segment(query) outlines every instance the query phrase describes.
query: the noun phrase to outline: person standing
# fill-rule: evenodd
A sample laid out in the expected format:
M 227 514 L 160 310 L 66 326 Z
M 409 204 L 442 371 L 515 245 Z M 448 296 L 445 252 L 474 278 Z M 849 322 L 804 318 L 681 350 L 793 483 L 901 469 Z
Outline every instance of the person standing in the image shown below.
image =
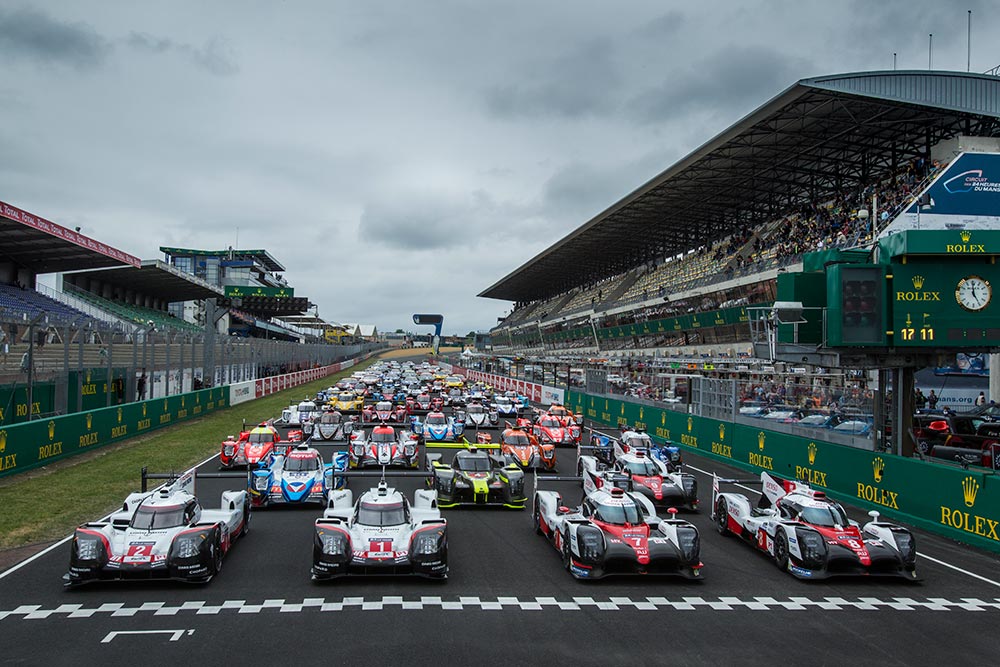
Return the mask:
M 932 388 L 928 397 L 927 396 L 928 407 L 932 410 L 936 409 L 937 404 L 939 400 L 939 398 L 936 394 Z
M 0 326 L 0 356 L 2 356 L 2 362 L 5 367 L 7 360 L 9 352 L 9 342 L 6 331 Z
M 985 406 L 986 400 L 985 394 L 982 390 L 978 396 L 975 400 L 975 406 Z M 6 359 L 6 352 L 4 356 Z
M 915 392 L 914 399 L 914 404 L 916 409 L 922 409 L 926 408 L 928 400 L 926 396 L 922 392 L 922 390 L 918 388 Z

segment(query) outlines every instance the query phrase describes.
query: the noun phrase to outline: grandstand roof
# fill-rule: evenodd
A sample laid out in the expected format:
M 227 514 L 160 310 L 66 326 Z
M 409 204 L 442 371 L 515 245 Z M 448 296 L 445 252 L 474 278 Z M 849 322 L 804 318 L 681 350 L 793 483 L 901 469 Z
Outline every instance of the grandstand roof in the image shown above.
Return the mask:
M 214 286 L 192 275 L 177 269 L 159 260 L 143 260 L 139 266 L 103 269 L 73 272 L 68 275 L 97 279 L 105 283 L 125 287 L 138 293 L 164 299 L 167 303 L 220 297 L 224 294 L 222 289 Z
M 876 179 L 914 157 L 927 156 L 938 141 L 959 135 L 1000 136 L 1000 77 L 944 71 L 881 71 L 843 74 L 802 79 L 478 295 L 513 301 L 534 301 L 626 271 L 643 262 L 680 253 L 725 236 L 746 225 L 771 220 L 798 205 L 832 196 Z
M 0 257 L 6 258 L 39 274 L 60 272 L 70 270 L 123 265 L 139 266 L 140 260 L 136 257 L 62 226 L 0 201 L 0 236 L 3 240 Z
M 165 247 L 159 247 L 160 252 L 173 256 L 206 256 L 219 257 L 234 261 L 247 260 L 259 262 L 267 271 L 278 272 L 285 271 L 285 267 L 264 249 L 254 249 L 240 250 L 236 249 L 216 250 L 202 250 Z

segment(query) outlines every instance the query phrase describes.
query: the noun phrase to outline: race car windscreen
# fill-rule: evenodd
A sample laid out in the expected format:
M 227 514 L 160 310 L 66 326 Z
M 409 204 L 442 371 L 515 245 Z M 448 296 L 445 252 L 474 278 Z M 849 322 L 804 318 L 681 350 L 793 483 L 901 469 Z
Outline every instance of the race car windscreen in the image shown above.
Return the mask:
M 403 503 L 385 504 L 365 503 L 363 502 L 359 504 L 356 520 L 356 523 L 368 526 L 393 526 L 407 523 L 406 511 Z
M 170 507 L 139 507 L 133 516 L 130 525 L 132 529 L 147 530 L 152 530 L 178 527 L 183 525 L 183 507 L 178 506 Z
M 648 459 L 641 460 L 631 461 L 625 463 L 626 468 L 630 474 L 640 476 L 657 476 L 661 473 L 654 462 Z
M 650 448 L 652 444 L 650 437 L 645 434 L 637 435 L 631 437 L 626 440 L 626 444 L 631 447 L 640 448 Z
M 386 412 L 391 411 L 393 405 L 389 402 L 377 402 L 374 410 L 381 412 Z
M 395 435 L 393 431 L 389 430 L 383 431 L 377 430 L 372 433 L 371 441 L 377 443 L 391 443 L 395 442 Z
M 446 418 L 442 415 L 432 415 L 427 417 L 426 424 L 431 425 L 438 426 L 442 426 L 447 424 Z
M 849 525 L 848 519 L 843 509 L 838 505 L 831 505 L 826 507 L 806 507 L 801 509 L 800 518 L 802 521 L 813 525 L 826 527 L 841 526 L 845 526 Z
M 547 417 L 540 420 L 540 426 L 544 427 L 553 428 L 557 428 L 562 426 L 562 423 L 557 419 L 553 417 Z
M 488 472 L 490 469 L 490 464 L 487 456 L 456 456 L 454 463 L 454 468 L 467 472 Z
M 274 437 L 272 433 L 268 431 L 269 432 L 251 432 L 248 436 L 248 442 L 254 444 L 270 443 L 274 441 Z
M 504 437 L 505 444 L 516 446 L 525 446 L 530 444 L 529 438 L 523 433 L 515 433 L 513 434 L 509 434 Z
M 606 523 L 619 525 L 628 524 L 638 524 L 642 522 L 642 518 L 636 505 L 630 502 L 626 504 L 614 505 L 597 504 L 595 508 L 595 518 Z
M 467 412 L 471 414 L 480 414 L 484 413 L 484 409 L 482 405 L 474 404 L 467 407 Z
M 340 413 L 325 413 L 321 418 L 321 424 L 339 424 L 341 420 L 341 416 Z
M 284 470 L 290 472 L 305 472 L 318 470 L 320 466 L 320 461 L 318 456 L 291 456 L 286 461 L 284 465 Z

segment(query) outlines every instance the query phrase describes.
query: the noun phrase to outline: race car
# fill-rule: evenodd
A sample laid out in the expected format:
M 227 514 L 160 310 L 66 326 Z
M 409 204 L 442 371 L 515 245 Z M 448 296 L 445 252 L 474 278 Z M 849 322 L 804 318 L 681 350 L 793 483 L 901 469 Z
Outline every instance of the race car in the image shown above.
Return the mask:
M 500 440 L 501 454 L 508 463 L 513 463 L 524 469 L 531 468 L 535 469 L 542 468 L 550 472 L 556 472 L 556 458 L 555 445 L 551 443 L 540 443 L 535 436 L 520 425 L 511 426 L 508 422 L 507 428 L 500 433 Z
M 445 405 L 454 408 L 461 408 L 465 406 L 467 401 L 465 395 L 461 389 L 453 388 L 447 392 L 447 393 L 444 397 Z
M 279 452 L 272 457 L 270 463 L 252 471 L 248 479 L 248 487 L 252 504 L 256 507 L 262 507 L 280 504 L 326 503 L 326 491 L 334 486 L 334 465 L 340 465 L 341 473 L 346 467 L 346 461 L 343 456 L 339 462 L 335 459 L 330 463 L 325 463 L 317 450 L 304 444 L 293 447 L 279 448 Z
M 442 412 L 433 411 L 428 413 L 422 422 L 418 417 L 411 417 L 412 430 L 415 434 L 422 436 L 425 442 L 456 442 L 463 435 L 465 427 L 463 423 L 450 416 L 446 417 Z
M 581 427 L 573 423 L 566 427 L 558 417 L 544 413 L 533 426 L 531 430 L 540 443 L 559 445 L 574 445 L 580 442 L 582 435 Z
M 582 476 L 584 469 L 596 473 L 609 469 L 627 476 L 634 484 L 634 492 L 644 494 L 657 508 L 685 507 L 694 511 L 698 508 L 697 481 L 693 475 L 680 472 L 679 467 L 664 462 L 650 454 L 651 440 L 647 434 L 634 431 L 626 431 L 620 441 L 601 434 L 594 434 L 591 441 L 598 446 L 579 447 L 578 470 Z M 581 453 L 588 450 L 593 451 L 595 455 L 588 455 Z
M 350 468 L 359 468 L 381 466 L 416 468 L 419 464 L 419 452 L 420 436 L 416 433 L 384 424 L 372 428 L 367 438 L 364 430 L 351 430 L 348 452 Z
M 464 379 L 459 376 L 450 375 L 445 378 L 444 383 L 445 388 L 450 389 L 455 388 L 461 389 L 464 385 Z
M 423 392 L 414 397 L 412 401 L 407 401 L 408 410 L 411 415 L 416 414 L 425 414 L 431 410 L 431 398 L 429 394 L 425 392 Z
M 280 441 L 280 436 L 276 429 L 268 422 L 263 422 L 249 431 L 244 430 L 240 433 L 239 440 L 230 435 L 221 445 L 220 458 L 220 467 L 226 469 L 238 466 L 255 466 L 261 461 L 266 459 L 272 454 L 275 444 Z
M 575 415 L 564 406 L 558 403 L 553 403 L 545 413 L 550 416 L 558 419 L 567 429 L 573 425 L 579 426 L 583 424 L 583 414 Z
M 313 426 L 312 440 L 317 441 L 323 441 L 346 440 L 349 434 L 345 430 L 345 425 L 348 421 L 344 417 L 339 411 L 324 411 L 315 422 Z
M 453 507 L 461 505 L 498 505 L 513 509 L 524 509 L 527 499 L 524 495 L 524 473 L 518 466 L 506 463 L 503 457 L 489 455 L 471 444 L 456 453 L 450 465 L 443 464 L 440 453 L 430 453 L 426 455 L 427 466 L 434 474 L 429 483 L 436 492 L 438 505 L 442 507 Z
M 344 414 L 351 413 L 357 413 L 361 411 L 364 405 L 364 401 L 363 396 L 358 395 L 352 391 L 347 391 L 337 394 L 331 402 L 331 408 Z
M 219 573 L 225 556 L 235 540 L 249 532 L 250 504 L 246 491 L 222 491 L 220 509 L 203 509 L 195 496 L 195 474 L 193 470 L 160 489 L 150 492 L 129 494 L 120 510 L 110 515 L 107 521 L 86 523 L 77 528 L 71 543 L 69 570 L 63 578 L 65 586 L 71 587 L 97 581 L 171 579 L 192 583 L 206 583 Z
M 485 428 L 496 425 L 498 421 L 498 416 L 496 412 L 487 410 L 482 403 L 477 402 L 473 402 L 468 404 L 462 412 L 463 422 L 466 427 Z
M 380 401 L 374 404 L 366 406 L 362 411 L 362 423 L 393 423 L 405 424 L 408 417 L 406 409 L 403 405 L 395 406 L 389 401 Z
M 312 419 L 319 410 L 319 407 L 311 400 L 307 399 L 283 410 L 281 418 L 276 422 L 282 425 L 293 426 L 303 426 L 311 421 Z
M 519 404 L 515 403 L 513 399 L 507 396 L 497 396 L 494 400 L 493 409 L 499 416 L 512 417 L 516 417 L 518 413 Z
M 442 412 L 444 408 L 444 399 L 441 395 L 431 397 L 430 408 L 430 412 Z
M 416 490 L 412 506 L 402 493 L 391 487 L 383 480 L 377 487 L 363 493 L 354 503 L 351 490 L 330 492 L 328 507 L 321 518 L 316 520 L 313 551 L 312 580 L 323 580 L 350 575 L 415 575 L 444 580 L 448 573 L 447 523 L 437 507 L 435 492 L 427 490 Z
M 551 478 L 546 479 L 583 481 L 585 493 L 581 505 L 574 509 L 564 506 L 562 496 L 555 491 L 539 489 L 535 492 L 532 521 L 537 534 L 544 535 L 561 554 L 564 566 L 576 579 L 596 579 L 611 575 L 678 575 L 694 579 L 699 578 L 703 565 L 700 559 L 700 538 L 697 528 L 689 522 L 677 519 L 675 509 L 668 520 L 658 517 L 652 504 L 643 495 L 630 492 L 631 482 L 628 477 L 609 471 L 598 473 L 584 471 L 583 477 Z
M 868 513 L 873 519 L 862 527 L 849 518 L 841 505 L 803 482 L 786 480 L 762 472 L 759 480 L 735 480 L 713 477 L 713 520 L 722 535 L 735 534 L 773 558 L 779 568 L 801 579 L 820 579 L 839 575 L 892 576 L 917 581 L 915 568 L 916 548 L 915 538 L 907 528 L 893 523 L 880 522 L 876 510 Z M 722 484 L 737 483 L 762 485 L 762 496 L 755 505 L 742 493 L 720 491 Z

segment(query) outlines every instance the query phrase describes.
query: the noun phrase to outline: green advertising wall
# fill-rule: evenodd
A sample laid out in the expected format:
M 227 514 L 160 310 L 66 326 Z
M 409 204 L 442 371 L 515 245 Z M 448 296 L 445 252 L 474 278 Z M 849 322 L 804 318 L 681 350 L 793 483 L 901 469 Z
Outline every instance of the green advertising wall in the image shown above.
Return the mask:
M 229 386 L 224 386 L 161 398 L 97 409 L 0 428 L 0 477 L 18 473 L 181 421 L 197 417 L 225 407 L 228 401 Z
M 93 410 L 108 407 L 108 394 L 110 393 L 110 406 L 127 403 L 127 398 L 124 394 L 127 386 L 126 378 L 127 368 L 123 367 L 116 367 L 111 369 L 111 381 L 108 380 L 108 369 L 103 367 L 84 369 L 82 374 L 76 371 L 69 371 L 68 376 L 68 405 L 70 410 L 76 410 L 78 397 L 82 392 L 82 410 Z
M 27 387 L 21 383 L 0 387 L 0 427 L 26 422 L 28 418 L 28 394 Z M 34 383 L 32 395 L 33 408 L 32 414 L 43 414 L 55 412 L 54 402 L 55 390 L 55 383 L 51 382 Z
M 767 471 L 781 477 L 806 480 L 839 500 L 869 509 L 875 509 L 887 516 L 966 543 L 1000 553 L 1000 478 L 991 472 L 978 469 L 964 470 L 960 468 L 804 438 L 746 425 L 688 415 L 680 412 L 570 391 L 565 402 L 570 409 L 583 413 L 590 419 L 609 426 L 623 424 L 644 426 L 651 436 L 660 440 L 669 440 L 683 448 L 756 474 Z

